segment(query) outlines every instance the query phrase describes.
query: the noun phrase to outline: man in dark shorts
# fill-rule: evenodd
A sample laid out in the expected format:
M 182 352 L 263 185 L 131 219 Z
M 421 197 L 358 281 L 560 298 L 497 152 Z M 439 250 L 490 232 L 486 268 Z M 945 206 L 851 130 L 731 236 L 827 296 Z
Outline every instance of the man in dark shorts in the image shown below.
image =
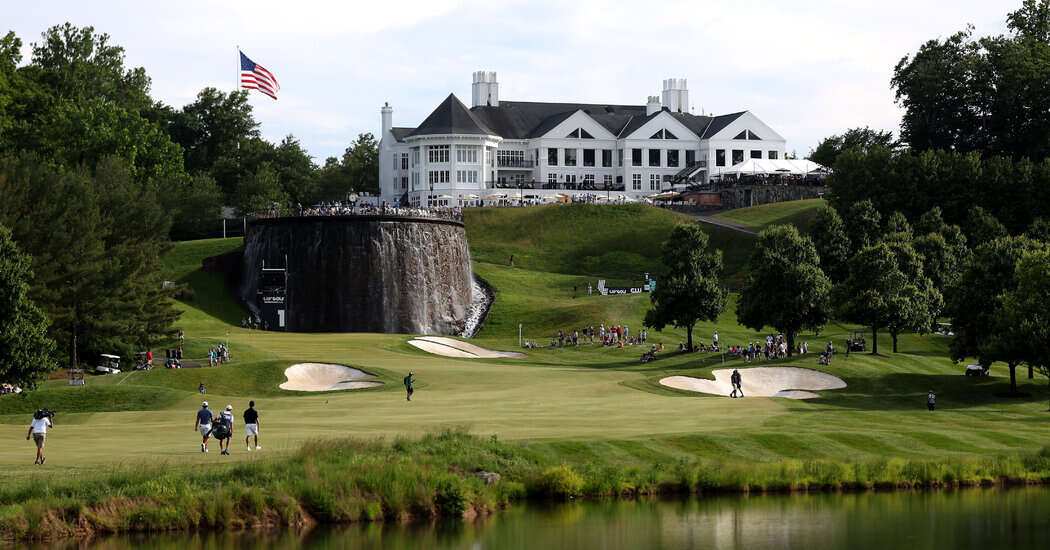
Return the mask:
M 414 392 L 414 386 L 413 388 L 414 381 L 414 377 L 413 379 L 414 372 L 410 371 L 408 375 L 403 380 L 407 395 L 406 398 L 407 401 L 411 401 L 411 397 Z
M 731 382 L 733 389 L 732 394 L 731 392 L 730 397 L 734 398 L 739 397 L 744 397 L 741 386 L 742 378 L 738 370 L 734 369 L 734 370 L 731 376 Z M 739 396 L 736 394 L 739 393 Z
M 249 442 L 250 438 L 253 437 L 256 451 L 262 450 L 258 440 L 259 428 L 259 416 L 258 411 L 254 408 L 255 404 L 253 400 L 249 402 L 249 408 L 244 411 L 243 416 L 246 428 L 246 450 L 251 452 L 251 446 Z
M 927 398 L 928 410 L 933 412 L 935 409 L 935 395 L 932 389 L 931 389 L 928 394 Z

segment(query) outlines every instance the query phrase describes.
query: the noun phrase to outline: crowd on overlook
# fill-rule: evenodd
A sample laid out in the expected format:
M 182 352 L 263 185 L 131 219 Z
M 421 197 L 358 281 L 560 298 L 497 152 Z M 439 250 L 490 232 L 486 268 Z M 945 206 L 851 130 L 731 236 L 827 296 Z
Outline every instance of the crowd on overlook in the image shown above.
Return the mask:
M 304 206 L 298 203 L 294 208 L 288 209 L 278 203 L 272 203 L 264 212 L 254 214 L 255 218 L 276 218 L 286 216 L 308 217 L 315 216 L 387 216 L 441 219 L 462 222 L 462 210 L 457 207 L 437 207 L 433 208 L 409 207 L 384 203 L 380 205 L 365 204 L 333 201 L 335 202 L 324 202 L 311 206 Z

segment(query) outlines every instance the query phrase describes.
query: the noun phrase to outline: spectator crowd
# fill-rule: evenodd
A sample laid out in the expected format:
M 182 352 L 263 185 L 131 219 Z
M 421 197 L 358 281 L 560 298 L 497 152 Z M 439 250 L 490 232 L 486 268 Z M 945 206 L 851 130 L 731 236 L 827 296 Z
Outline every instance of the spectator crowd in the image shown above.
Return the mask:
M 380 205 L 333 201 L 335 202 L 324 202 L 311 206 L 305 206 L 298 204 L 292 209 L 286 209 L 278 203 L 271 204 L 264 212 L 256 213 L 253 217 L 262 218 L 275 218 L 285 216 L 309 217 L 316 216 L 385 216 L 449 220 L 462 222 L 462 209 L 458 207 L 436 207 L 430 208 L 401 206 L 397 204 L 388 204 L 384 202 Z

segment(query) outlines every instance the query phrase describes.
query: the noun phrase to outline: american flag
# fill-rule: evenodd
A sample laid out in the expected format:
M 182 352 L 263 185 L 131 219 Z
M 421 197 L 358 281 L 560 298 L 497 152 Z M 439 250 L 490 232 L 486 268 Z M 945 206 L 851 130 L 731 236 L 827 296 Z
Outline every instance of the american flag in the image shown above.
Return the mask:
M 280 87 L 273 74 L 263 67 L 250 60 L 247 56 L 240 52 L 241 70 L 241 88 L 248 89 L 255 89 L 264 94 L 276 100 L 276 94 Z

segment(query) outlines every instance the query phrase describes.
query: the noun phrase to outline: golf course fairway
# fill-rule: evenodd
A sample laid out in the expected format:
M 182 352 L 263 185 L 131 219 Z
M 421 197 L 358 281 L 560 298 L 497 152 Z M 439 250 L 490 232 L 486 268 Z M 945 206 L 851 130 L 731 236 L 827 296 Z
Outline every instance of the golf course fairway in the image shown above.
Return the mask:
M 1034 455 L 1049 444 L 1046 381 L 1017 374 L 1022 397 L 999 397 L 1009 388 L 1006 367 L 995 365 L 989 377 L 968 377 L 947 358 L 948 336 L 902 334 L 899 353 L 836 355 L 830 366 L 818 366 L 817 354 L 750 363 L 722 354 L 676 352 L 684 330 L 649 331 L 649 343 L 666 346 L 653 362 L 640 364 L 641 347 L 607 348 L 588 343 L 564 348 L 519 349 L 518 323 L 525 337 L 547 347 L 558 329 L 569 331 L 587 325 L 627 324 L 635 334 L 649 304 L 647 295 L 587 296 L 586 284 L 600 278 L 629 281 L 646 271 L 659 272 L 659 247 L 674 225 L 691 221 L 686 216 L 644 206 L 554 207 L 468 211 L 466 221 L 476 271 L 497 290 L 489 319 L 473 343 L 486 349 L 524 352 L 525 358 L 449 358 L 409 346 L 412 334 L 305 334 L 253 331 L 239 328 L 243 312 L 216 274 L 200 271 L 201 259 L 240 247 L 240 239 L 182 242 L 165 259 L 172 280 L 192 286 L 196 298 L 180 303 L 188 359 L 203 358 L 210 347 L 228 340 L 233 360 L 227 366 L 89 376 L 85 387 L 71 387 L 61 378 L 49 381 L 27 397 L 0 395 L 0 461 L 8 484 L 41 488 L 57 480 L 93 479 L 114 470 L 159 469 L 173 475 L 219 465 L 260 465 L 295 455 L 305 443 L 349 438 L 390 442 L 457 430 L 514 446 L 538 460 L 582 468 L 588 463 L 656 471 L 682 461 L 739 468 L 810 460 L 843 462 L 958 460 Z M 818 370 L 844 380 L 846 386 L 806 400 L 759 397 L 732 399 L 663 387 L 658 381 L 674 375 L 713 379 L 713 369 L 787 365 Z M 381 387 L 328 392 L 282 391 L 285 369 L 298 362 L 344 365 L 375 376 Z M 202 452 L 193 420 L 203 398 L 217 411 L 231 403 L 237 416 L 231 456 Z M 707 344 L 716 329 L 723 347 L 765 338 L 736 323 L 735 295 L 717 323 L 699 323 L 693 337 Z M 34 447 L 24 439 L 32 410 L 43 405 L 57 410 L 54 430 L 47 435 L 47 465 L 33 465 Z M 712 226 L 712 243 L 725 248 L 727 279 L 738 277 L 754 237 Z M 252 398 L 260 412 L 260 451 L 245 452 L 240 414 Z M 815 351 L 831 340 L 839 350 L 855 326 L 831 322 L 820 334 L 799 335 Z M 411 402 L 406 401 L 401 379 L 414 370 L 417 388 Z M 805 208 L 785 202 L 786 216 L 798 217 L 822 201 L 806 201 Z M 937 411 L 927 412 L 925 396 L 932 388 L 937 394 Z M 753 225 L 759 226 L 777 218 L 767 206 Z M 618 255 L 608 273 L 602 273 L 602 258 Z M 747 209 L 734 213 L 733 220 L 747 223 Z M 574 248 L 581 227 L 591 228 Z M 516 255 L 514 268 L 505 261 L 511 250 Z M 888 334 L 878 349 L 891 350 Z

